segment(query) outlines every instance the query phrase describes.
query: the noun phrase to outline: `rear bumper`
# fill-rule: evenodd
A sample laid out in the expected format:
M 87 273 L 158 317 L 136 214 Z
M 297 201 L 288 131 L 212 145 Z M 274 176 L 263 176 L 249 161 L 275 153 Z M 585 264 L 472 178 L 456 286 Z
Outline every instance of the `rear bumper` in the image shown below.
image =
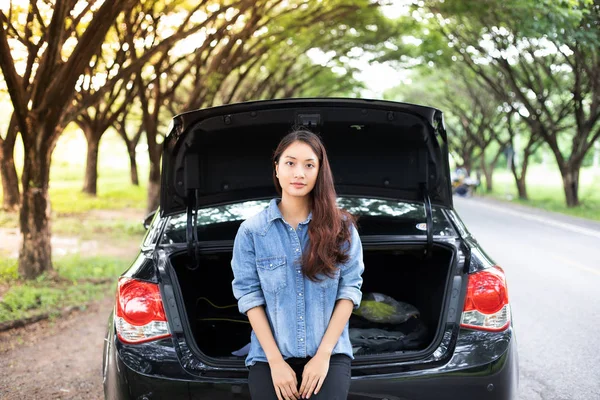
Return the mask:
M 489 342 L 489 334 L 473 333 L 481 340 L 475 340 L 467 334 L 459 335 L 458 344 L 450 361 L 436 369 L 417 370 L 381 375 L 353 375 L 348 400 L 381 400 L 385 399 L 406 400 L 443 400 L 447 399 L 478 400 L 516 400 L 518 380 L 518 364 L 515 338 L 510 328 L 507 333 L 495 337 L 503 339 Z M 161 364 L 160 373 L 153 375 L 145 373 L 139 362 L 131 362 L 132 358 L 115 351 L 115 345 L 105 353 L 105 394 L 107 399 L 209 399 L 213 400 L 238 399 L 250 399 L 246 378 L 229 379 L 194 376 L 183 371 L 173 358 Z M 494 358 L 482 363 L 490 354 L 494 354 Z M 177 376 L 176 379 L 163 377 L 170 371 L 169 376 Z M 155 368 L 150 368 L 149 372 L 160 372 Z
M 413 400 L 449 400 L 453 399 L 470 400 L 513 400 L 517 399 L 518 373 L 516 343 L 510 343 L 506 352 L 493 362 L 475 367 L 432 374 L 423 373 L 406 376 L 392 376 L 352 380 L 351 394 L 347 399 L 358 400 L 376 399 Z

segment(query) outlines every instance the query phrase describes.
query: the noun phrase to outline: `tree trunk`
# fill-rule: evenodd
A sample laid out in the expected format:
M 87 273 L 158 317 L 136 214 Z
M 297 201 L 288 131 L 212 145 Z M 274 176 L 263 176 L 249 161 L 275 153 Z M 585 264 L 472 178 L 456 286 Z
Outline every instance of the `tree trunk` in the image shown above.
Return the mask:
M 20 214 L 20 225 L 23 238 L 21 251 L 19 255 L 18 272 L 21 277 L 28 279 L 33 279 L 45 272 L 52 272 L 50 220 L 50 203 L 48 194 L 49 174 L 49 162 L 50 158 L 43 149 L 36 149 L 34 145 L 32 149 L 25 149 L 25 160 L 22 179 L 23 193 Z
M 87 143 L 87 153 L 86 166 L 83 189 L 81 190 L 85 193 L 95 196 L 97 195 L 98 166 L 98 158 L 100 137 L 96 135 L 86 133 Z
M 495 166 L 491 165 L 488 167 L 485 166 L 485 162 L 482 162 L 482 169 L 485 177 L 486 183 L 486 191 L 487 193 L 491 193 L 493 189 L 493 180 L 492 182 L 493 175 L 494 167 Z
M 493 173 L 496 166 L 500 157 L 503 153 L 502 149 L 499 149 L 496 153 L 491 163 L 486 165 L 484 154 L 482 154 L 482 163 L 481 163 L 484 174 L 486 181 L 486 192 L 490 194 L 493 190 Z
M 525 178 L 524 176 L 520 177 L 515 176 L 516 184 L 518 192 L 518 195 L 519 199 L 524 200 L 528 200 L 528 196 L 526 187 Z
M 467 176 L 471 176 L 472 168 L 473 163 L 471 155 L 470 155 L 466 157 L 463 157 L 463 163 L 462 167 L 466 170 Z
M 135 136 L 131 139 L 127 136 L 126 127 L 126 113 L 121 121 L 117 121 L 115 128 L 117 132 L 125 142 L 128 153 L 130 164 L 130 175 L 131 183 L 136 186 L 139 186 L 139 177 L 137 165 L 136 154 L 136 148 L 141 136 L 142 132 L 142 125 Z
M 153 123 L 151 124 L 147 124 L 148 129 L 146 131 L 148 146 L 148 150 L 150 166 L 148 186 L 147 213 L 154 211 L 159 206 L 160 200 L 160 179 L 161 175 L 160 170 L 160 162 L 162 151 L 162 144 L 158 144 L 156 140 L 158 128 L 157 124 Z
M 132 144 L 127 146 L 129 156 L 130 164 L 130 171 L 131 183 L 136 186 L 139 186 L 139 178 L 137 166 L 136 156 L 136 152 L 135 148 L 137 144 L 133 143 Z
M 579 179 L 580 165 L 569 163 L 564 168 L 560 168 L 561 174 L 563 180 L 563 184 L 567 206 L 568 207 L 575 207 L 581 204 L 578 197 Z
M 0 152 L 0 172 L 2 181 L 3 195 L 3 203 L 2 207 L 4 211 L 13 212 L 19 210 L 20 200 L 20 194 L 17 174 L 13 156 L 13 152 L 14 144 L 12 149 L 7 149 L 4 145 Z
M 157 209 L 159 205 L 160 199 L 160 164 L 151 161 L 150 168 L 148 187 L 148 192 L 147 214 Z
M 18 129 L 14 113 L 10 121 L 6 139 L 2 140 L 0 137 L 0 174 L 2 182 L 3 192 L 3 204 L 2 208 L 6 211 L 10 212 L 19 210 L 20 200 L 20 195 L 17 172 L 14 161 L 14 150 Z
M 528 159 L 526 158 L 523 161 L 521 173 L 519 176 L 517 169 L 514 162 L 514 157 L 511 163 L 511 168 L 515 181 L 517 187 L 518 195 L 519 199 L 524 200 L 528 200 L 528 197 L 526 185 L 526 175 L 528 164 Z M 525 157 L 528 157 L 527 154 Z

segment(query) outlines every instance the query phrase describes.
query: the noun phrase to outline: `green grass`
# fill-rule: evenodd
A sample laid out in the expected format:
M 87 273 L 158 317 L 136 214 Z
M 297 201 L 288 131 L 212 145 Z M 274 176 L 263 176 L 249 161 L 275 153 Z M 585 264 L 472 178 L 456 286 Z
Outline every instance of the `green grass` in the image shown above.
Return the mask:
M 600 171 L 592 168 L 582 168 L 580 175 L 580 185 L 579 194 L 581 205 L 574 208 L 567 207 L 561 178 L 559 172 L 554 169 L 548 169 L 541 166 L 532 166 L 528 171 L 526 179 L 529 200 L 525 201 L 518 199 L 516 186 L 512 174 L 505 170 L 498 170 L 494 173 L 493 182 L 493 192 L 487 195 L 506 201 L 508 196 L 512 197 L 512 202 L 583 218 L 600 221 Z
M 91 240 L 108 239 L 116 241 L 125 240 L 141 240 L 146 231 L 143 226 L 141 218 L 135 221 L 120 219 L 88 219 L 83 222 L 78 217 L 62 217 L 54 220 L 52 224 L 52 233 L 64 236 L 75 236 L 82 240 Z
M 67 256 L 54 260 L 54 266 L 59 279 L 52 279 L 46 273 L 34 280 L 28 281 L 21 280 L 17 273 L 17 259 L 0 259 L 0 288 L 8 288 L 2 295 L 0 299 L 0 323 L 25 318 L 44 313 L 56 314 L 62 309 L 69 306 L 79 306 L 83 308 L 92 301 L 103 297 L 114 292 L 117 277 L 130 265 L 131 260 L 125 260 L 116 258 L 96 257 L 91 258 L 76 256 Z M 105 279 L 109 281 L 98 284 L 89 281 Z
M 81 192 L 85 171 L 86 143 L 82 134 L 75 130 L 69 130 L 62 135 L 53 154 L 50 175 L 50 182 L 49 193 L 52 213 L 55 218 L 64 215 L 75 215 L 94 210 L 130 209 L 142 212 L 146 209 L 147 181 L 149 166 L 147 152 L 141 151 L 137 154 L 138 174 L 140 186 L 132 185 L 130 179 L 130 170 L 127 152 L 124 143 L 115 132 L 109 131 L 105 134 L 100 143 L 98 166 L 97 196 L 91 196 Z M 20 174 L 22 170 L 23 151 L 20 139 L 15 147 L 16 171 Z M 4 217 L 0 212 L 0 226 L 9 226 Z M 2 190 L 0 186 L 0 202 L 3 196 Z
M 56 187 L 52 186 L 49 191 L 51 206 L 53 213 L 58 216 L 79 214 L 94 210 L 133 209 L 142 212 L 146 209 L 146 188 L 133 186 L 125 182 L 112 182 L 108 183 L 101 180 L 98 183 L 99 192 L 96 197 L 81 193 L 81 185 L 78 181 L 76 185 L 64 187 Z
M 97 197 L 86 194 L 81 191 L 84 177 L 84 168 L 75 168 L 63 165 L 55 165 L 52 169 L 49 193 L 53 213 L 57 215 L 70 215 L 82 213 L 92 210 L 132 209 L 141 211 L 145 210 L 147 193 L 145 168 L 139 174 L 141 186 L 135 186 L 131 184 L 130 179 L 128 165 L 124 165 L 120 168 L 114 167 L 105 167 L 99 170 L 98 187 Z

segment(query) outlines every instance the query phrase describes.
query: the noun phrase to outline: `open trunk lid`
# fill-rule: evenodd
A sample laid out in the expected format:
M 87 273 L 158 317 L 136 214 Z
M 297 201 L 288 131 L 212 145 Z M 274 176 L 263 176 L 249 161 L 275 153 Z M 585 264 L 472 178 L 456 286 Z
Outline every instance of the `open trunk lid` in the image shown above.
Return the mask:
M 197 207 L 276 195 L 272 175 L 271 157 L 279 141 L 294 125 L 307 127 L 321 136 L 328 153 L 338 195 L 356 195 L 367 194 L 407 201 L 423 201 L 426 196 L 435 204 L 452 207 L 452 199 L 449 175 L 447 142 L 441 111 L 433 108 L 395 102 L 329 98 L 325 99 L 284 99 L 233 104 L 184 113 L 174 117 L 163 151 L 161 198 L 161 216 L 170 215 L 186 210 L 192 200 Z
M 368 195 L 398 200 L 424 202 L 427 231 L 427 252 L 432 246 L 432 204 L 452 207 L 447 140 L 441 111 L 433 108 L 387 101 L 327 98 L 323 99 L 287 99 L 249 102 L 216 107 L 180 114 L 174 118 L 163 148 L 163 155 L 160 209 L 162 217 L 187 210 L 187 242 L 190 255 L 197 246 L 195 223 L 197 209 L 204 206 L 277 196 L 272 176 L 271 157 L 280 139 L 294 127 L 305 127 L 320 135 L 327 149 L 338 195 Z

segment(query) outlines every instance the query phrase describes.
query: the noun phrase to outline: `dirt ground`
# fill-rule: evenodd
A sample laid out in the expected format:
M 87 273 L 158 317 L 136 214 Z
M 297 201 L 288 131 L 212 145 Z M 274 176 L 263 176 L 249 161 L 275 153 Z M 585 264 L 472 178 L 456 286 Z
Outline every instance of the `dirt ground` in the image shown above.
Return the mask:
M 75 311 L 55 319 L 42 321 L 20 328 L 0 332 L 0 399 L 103 399 L 102 374 L 102 354 L 104 337 L 108 318 L 114 303 L 114 293 L 108 293 L 102 300 L 91 303 L 83 311 Z M 133 259 L 139 249 L 140 241 L 136 240 L 122 242 L 113 244 L 104 240 L 91 240 L 85 241 L 75 237 L 64 237 L 55 234 L 52 238 L 53 257 L 77 253 L 88 256 L 100 254 Z M 0 257 L 17 257 L 21 239 L 18 228 L 0 228 Z M 93 211 L 86 217 L 99 219 L 114 218 L 130 218 L 134 220 L 142 220 L 138 216 L 126 211 Z
M 103 343 L 107 320 L 114 301 L 113 293 L 108 294 L 103 300 L 93 303 L 84 311 L 77 311 L 52 321 L 47 320 L 24 327 L 0 333 L 0 399 L 103 399 L 102 380 L 102 357 Z

